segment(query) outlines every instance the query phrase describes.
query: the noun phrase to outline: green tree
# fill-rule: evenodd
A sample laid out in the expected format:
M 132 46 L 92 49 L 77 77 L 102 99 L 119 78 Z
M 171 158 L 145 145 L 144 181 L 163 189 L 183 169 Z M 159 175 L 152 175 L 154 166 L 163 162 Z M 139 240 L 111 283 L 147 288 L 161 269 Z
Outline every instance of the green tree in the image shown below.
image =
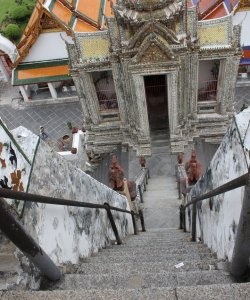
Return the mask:
M 21 30 L 17 24 L 11 24 L 7 25 L 3 32 L 4 36 L 13 41 L 15 41 L 20 38 L 22 33 Z
M 29 16 L 30 14 L 30 12 L 26 6 L 16 6 L 18 7 L 13 7 L 9 12 L 9 17 L 14 20 L 23 20 Z

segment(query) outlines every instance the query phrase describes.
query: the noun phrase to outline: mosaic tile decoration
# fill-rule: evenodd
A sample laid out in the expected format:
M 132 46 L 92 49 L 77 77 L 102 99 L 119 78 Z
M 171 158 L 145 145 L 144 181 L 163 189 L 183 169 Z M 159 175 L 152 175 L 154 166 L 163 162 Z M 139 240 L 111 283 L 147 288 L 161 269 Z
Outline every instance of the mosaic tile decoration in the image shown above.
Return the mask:
M 106 60 L 109 55 L 110 42 L 107 35 L 102 35 L 98 34 L 98 35 L 85 36 L 81 38 L 81 49 L 82 57 L 83 61 L 100 60 L 100 61 L 105 60 Z
M 232 21 L 231 17 L 224 17 L 226 18 L 215 19 L 217 20 L 204 21 L 200 21 L 198 24 L 198 36 L 201 48 L 202 47 L 212 47 L 210 48 L 225 46 L 223 47 L 228 47 L 231 42 L 232 36 Z

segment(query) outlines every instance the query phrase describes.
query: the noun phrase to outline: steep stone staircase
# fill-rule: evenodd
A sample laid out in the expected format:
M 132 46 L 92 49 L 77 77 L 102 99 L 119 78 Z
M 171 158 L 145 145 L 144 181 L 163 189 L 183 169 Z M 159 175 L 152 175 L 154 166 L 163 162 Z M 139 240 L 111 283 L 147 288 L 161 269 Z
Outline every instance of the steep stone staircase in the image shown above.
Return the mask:
M 63 267 L 64 275 L 60 281 L 53 285 L 45 282 L 42 286 L 43 291 L 25 292 L 17 291 L 0 293 L 1 299 L 112 299 L 171 299 L 175 300 L 198 299 L 249 299 L 250 287 L 248 283 L 234 283 L 227 269 L 227 263 L 217 258 L 203 243 L 190 242 L 190 233 L 184 233 L 178 229 L 178 211 L 179 203 L 175 178 L 172 174 L 167 176 L 163 172 L 174 173 L 168 169 L 171 158 L 169 153 L 167 144 L 158 148 L 159 140 L 155 147 L 156 152 L 152 157 L 152 175 L 144 195 L 144 215 L 147 232 L 134 236 L 129 236 L 124 240 L 122 245 L 110 245 L 90 257 L 81 260 L 80 264 L 75 266 L 67 266 Z M 153 164 L 153 160 L 158 162 Z

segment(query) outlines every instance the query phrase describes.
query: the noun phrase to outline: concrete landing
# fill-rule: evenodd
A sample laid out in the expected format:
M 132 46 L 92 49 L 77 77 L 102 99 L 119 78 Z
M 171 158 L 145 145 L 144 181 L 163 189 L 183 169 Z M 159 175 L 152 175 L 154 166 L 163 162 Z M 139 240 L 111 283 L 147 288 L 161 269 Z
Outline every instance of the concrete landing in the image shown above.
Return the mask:
M 178 199 L 178 194 L 176 180 L 174 176 L 157 176 L 150 178 L 147 188 L 147 190 L 144 194 L 144 213 L 145 223 L 147 228 L 179 228 L 178 220 L 179 222 L 179 208 L 180 202 Z

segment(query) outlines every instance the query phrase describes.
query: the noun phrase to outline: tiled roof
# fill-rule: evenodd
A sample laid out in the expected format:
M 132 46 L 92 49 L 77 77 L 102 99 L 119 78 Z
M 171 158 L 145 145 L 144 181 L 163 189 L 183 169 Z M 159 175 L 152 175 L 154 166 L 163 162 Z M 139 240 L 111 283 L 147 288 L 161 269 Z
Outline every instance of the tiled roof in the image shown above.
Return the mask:
M 58 27 L 70 34 L 73 32 L 94 32 L 105 29 L 106 26 L 105 21 L 105 16 L 112 16 L 112 6 L 117 1 L 113 0 L 37 0 L 35 7 L 18 45 L 17 44 L 18 53 L 15 65 L 18 65 L 27 54 L 39 35 L 43 28 L 43 22 L 50 22 L 55 24 L 54 29 L 52 25 L 50 30 L 58 31 Z
M 200 16 L 200 19 L 204 19 L 205 20 L 223 17 L 231 13 L 237 6 L 240 1 L 241 0 L 202 0 L 198 1 L 196 0 L 192 0 L 193 5 L 197 5 Z
M 213 19 L 223 17 L 228 15 L 228 11 L 226 7 L 223 2 L 221 3 L 213 10 L 202 19 L 204 20 Z

